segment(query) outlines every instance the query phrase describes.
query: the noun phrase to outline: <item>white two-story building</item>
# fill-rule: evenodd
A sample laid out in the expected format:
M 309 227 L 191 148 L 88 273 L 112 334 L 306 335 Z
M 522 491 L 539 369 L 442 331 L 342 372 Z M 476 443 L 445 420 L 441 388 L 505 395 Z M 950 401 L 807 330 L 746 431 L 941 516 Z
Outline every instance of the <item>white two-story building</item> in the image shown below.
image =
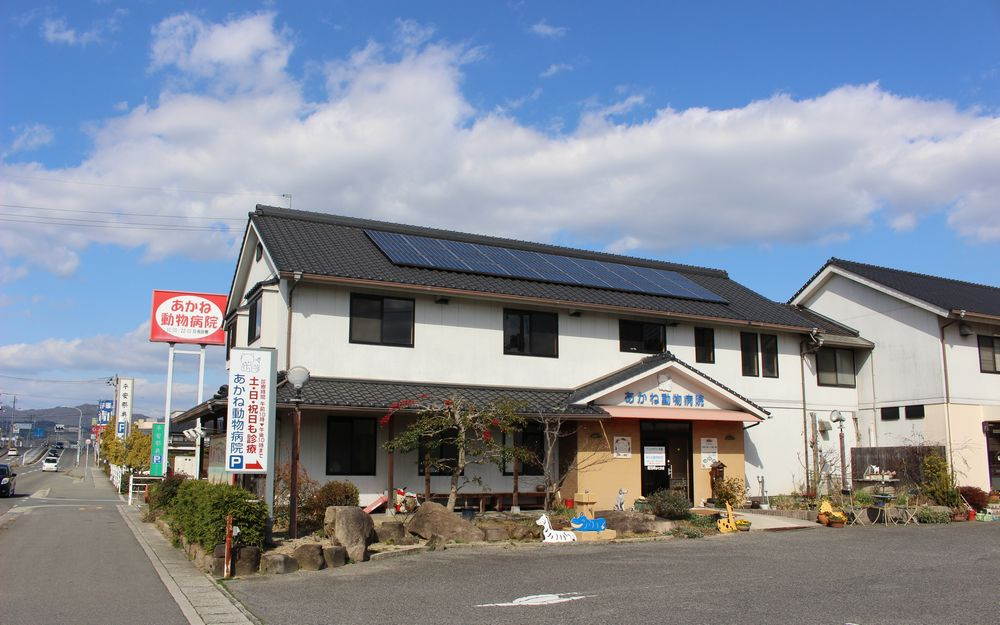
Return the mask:
M 867 447 L 928 444 L 945 446 L 959 484 L 994 490 L 1000 489 L 1000 293 L 1000 288 L 853 262 L 831 258 L 790 301 L 858 330 L 876 346 L 857 373 L 860 442 Z
M 459 396 L 478 402 L 504 398 L 519 402 L 526 417 L 566 419 L 573 435 L 560 440 L 558 464 L 570 468 L 562 496 L 589 491 L 601 507 L 611 507 L 620 488 L 628 490 L 627 506 L 638 496 L 663 488 L 677 488 L 697 502 L 711 496 L 709 469 L 715 460 L 724 463 L 727 476 L 745 477 L 753 495 L 763 478 L 770 493 L 804 489 L 807 469 L 814 470 L 811 423 L 837 411 L 846 418 L 850 442 L 859 439 L 855 369 L 868 360 L 872 344 L 848 328 L 806 310 L 767 299 L 730 279 L 725 271 L 442 230 L 262 206 L 251 213 L 230 293 L 227 327 L 230 346 L 275 348 L 280 369 L 304 365 L 312 374 L 302 391 L 302 464 L 315 480 L 347 479 L 359 486 L 363 504 L 398 485 L 421 491 L 424 480 L 415 453 L 390 455 L 381 446 L 406 424 L 406 417 L 386 428 L 378 422 L 395 401 Z M 512 493 L 515 477 L 494 467 L 473 467 L 468 476 L 482 481 L 466 490 Z M 279 462 L 288 461 L 292 389 L 279 384 Z M 177 423 L 201 416 L 223 429 L 224 399 L 214 399 L 183 414 Z M 520 491 L 534 492 L 541 468 L 525 466 L 517 484 Z M 535 424 L 511 441 L 539 451 L 540 434 Z M 431 476 L 432 492 L 447 492 L 447 477 Z

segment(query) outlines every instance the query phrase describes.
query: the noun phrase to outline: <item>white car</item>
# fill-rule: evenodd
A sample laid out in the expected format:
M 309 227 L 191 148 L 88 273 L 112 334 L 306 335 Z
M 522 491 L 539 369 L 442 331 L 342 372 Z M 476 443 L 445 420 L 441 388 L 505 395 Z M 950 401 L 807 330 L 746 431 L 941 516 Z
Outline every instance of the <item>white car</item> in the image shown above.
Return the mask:
M 43 462 L 42 471 L 58 471 L 58 465 L 59 459 L 55 457 L 47 457 Z

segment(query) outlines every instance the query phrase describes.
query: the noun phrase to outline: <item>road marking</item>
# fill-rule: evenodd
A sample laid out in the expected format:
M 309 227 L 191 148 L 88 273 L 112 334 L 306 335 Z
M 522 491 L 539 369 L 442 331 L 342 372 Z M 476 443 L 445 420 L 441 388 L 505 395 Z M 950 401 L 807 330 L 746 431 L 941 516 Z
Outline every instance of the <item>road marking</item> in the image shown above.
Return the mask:
M 473 607 L 494 607 L 527 606 L 552 605 L 594 597 L 597 595 L 583 595 L 579 593 L 570 592 L 572 593 L 546 594 L 533 595 L 517 598 L 510 602 L 502 603 L 496 603 L 480 604 Z

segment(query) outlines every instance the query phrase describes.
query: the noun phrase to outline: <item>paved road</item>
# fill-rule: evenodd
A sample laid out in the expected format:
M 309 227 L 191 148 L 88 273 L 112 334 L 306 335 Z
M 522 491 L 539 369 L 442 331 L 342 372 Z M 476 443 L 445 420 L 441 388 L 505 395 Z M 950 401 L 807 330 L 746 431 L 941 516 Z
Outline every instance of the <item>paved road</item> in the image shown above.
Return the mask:
M 185 625 L 189 623 L 166 590 L 117 508 L 121 502 L 103 474 L 96 471 L 72 470 L 76 455 L 67 449 L 61 460 L 59 473 L 41 473 L 39 464 L 16 468 L 18 497 L 3 499 L 0 520 L 0 623 L 21 625 L 66 623 L 112 625 Z
M 479 623 L 542 624 L 590 623 L 767 624 L 1000 624 L 1000 523 L 962 523 L 943 526 L 825 529 L 741 534 L 708 539 L 610 545 L 559 545 L 509 549 L 455 549 L 323 571 L 229 581 L 228 586 L 246 607 L 268 624 L 426 623 L 441 624 Z M 555 593 L 568 602 L 544 606 L 484 605 L 509 603 L 523 596 Z

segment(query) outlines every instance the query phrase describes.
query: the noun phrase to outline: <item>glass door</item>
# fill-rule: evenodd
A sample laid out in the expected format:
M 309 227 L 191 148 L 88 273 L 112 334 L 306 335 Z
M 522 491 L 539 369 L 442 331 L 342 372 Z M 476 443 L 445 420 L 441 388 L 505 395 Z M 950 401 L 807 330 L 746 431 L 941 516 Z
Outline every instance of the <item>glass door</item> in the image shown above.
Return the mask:
M 642 421 L 640 425 L 640 441 L 642 465 L 641 481 L 642 485 L 642 495 L 646 496 L 656 491 L 672 489 L 680 491 L 690 499 L 690 480 L 691 458 L 690 450 L 691 430 L 690 421 Z

